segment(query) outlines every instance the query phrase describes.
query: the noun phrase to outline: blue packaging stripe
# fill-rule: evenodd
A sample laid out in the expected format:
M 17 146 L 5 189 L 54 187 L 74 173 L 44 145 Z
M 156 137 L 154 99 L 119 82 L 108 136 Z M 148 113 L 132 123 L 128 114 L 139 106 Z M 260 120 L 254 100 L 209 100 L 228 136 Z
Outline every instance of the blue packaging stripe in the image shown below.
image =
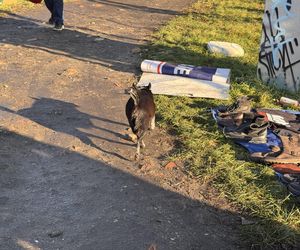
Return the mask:
M 190 72 L 189 77 L 192 78 L 196 78 L 205 80 L 212 81 L 213 75 L 215 75 L 215 74 L 217 70 L 216 68 L 202 67 L 196 67 Z
M 162 74 L 173 75 L 184 76 L 186 77 L 199 79 L 203 80 L 212 81 L 213 77 L 215 74 L 217 70 L 217 68 L 205 67 L 198 67 L 187 65 L 180 65 L 176 66 L 171 64 L 165 63 L 161 68 L 161 70 L 160 70 Z
M 164 74 L 170 75 L 174 75 L 174 72 L 175 66 L 167 63 L 163 65 L 161 69 L 161 73 Z

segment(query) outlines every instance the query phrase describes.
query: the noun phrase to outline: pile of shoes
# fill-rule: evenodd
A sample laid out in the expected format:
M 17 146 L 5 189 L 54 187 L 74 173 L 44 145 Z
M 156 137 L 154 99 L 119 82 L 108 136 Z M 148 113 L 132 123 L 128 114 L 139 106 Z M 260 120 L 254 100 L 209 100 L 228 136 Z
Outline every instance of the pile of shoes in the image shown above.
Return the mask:
M 246 97 L 241 97 L 237 102 L 230 106 L 222 106 L 215 109 L 215 117 L 218 124 L 223 130 L 225 136 L 232 139 L 241 141 L 245 141 L 255 143 L 267 143 L 267 129 L 270 125 L 263 115 L 261 115 L 251 110 L 251 105 L 250 100 Z
M 212 109 L 212 113 L 214 118 L 226 137 L 231 139 L 248 150 L 250 157 L 253 161 L 262 162 L 271 164 L 278 177 L 280 176 L 279 180 L 286 185 L 291 193 L 296 196 L 300 196 L 300 112 L 284 110 L 262 109 L 251 109 L 251 101 L 248 97 L 243 96 L 230 106 L 222 106 Z

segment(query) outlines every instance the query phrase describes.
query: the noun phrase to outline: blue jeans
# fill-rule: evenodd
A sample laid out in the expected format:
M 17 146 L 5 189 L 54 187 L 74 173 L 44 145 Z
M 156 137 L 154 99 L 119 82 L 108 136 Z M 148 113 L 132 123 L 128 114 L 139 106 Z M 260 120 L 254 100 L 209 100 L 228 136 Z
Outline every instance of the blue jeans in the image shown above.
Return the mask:
M 51 15 L 51 17 L 52 21 L 56 24 L 64 24 L 63 15 L 63 0 L 45 0 L 45 4 L 49 11 L 50 11 Z

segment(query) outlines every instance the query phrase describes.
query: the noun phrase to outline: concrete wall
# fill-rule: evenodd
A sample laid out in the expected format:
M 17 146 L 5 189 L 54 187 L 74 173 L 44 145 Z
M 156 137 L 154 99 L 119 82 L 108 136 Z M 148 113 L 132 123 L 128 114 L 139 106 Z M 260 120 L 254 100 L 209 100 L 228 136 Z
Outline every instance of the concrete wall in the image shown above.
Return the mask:
M 265 0 L 265 10 L 263 20 L 263 26 L 260 51 L 259 55 L 258 72 L 258 77 L 267 83 L 273 83 L 282 88 L 286 88 L 295 91 L 300 91 L 300 10 L 300 0 Z

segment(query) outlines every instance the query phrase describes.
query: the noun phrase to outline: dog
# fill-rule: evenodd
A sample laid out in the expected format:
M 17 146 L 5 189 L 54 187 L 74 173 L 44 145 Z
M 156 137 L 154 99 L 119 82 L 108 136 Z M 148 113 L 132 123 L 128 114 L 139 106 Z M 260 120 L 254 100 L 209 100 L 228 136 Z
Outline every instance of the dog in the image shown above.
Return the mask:
M 128 121 L 132 131 L 137 137 L 137 149 L 135 157 L 136 160 L 139 160 L 140 156 L 140 147 L 144 148 L 145 146 L 143 139 L 146 134 L 147 130 L 153 130 L 155 127 L 155 105 L 153 95 L 151 91 L 151 83 L 147 86 L 138 86 L 134 85 L 130 88 L 129 92 L 130 96 L 129 100 L 127 101 L 125 110 Z

